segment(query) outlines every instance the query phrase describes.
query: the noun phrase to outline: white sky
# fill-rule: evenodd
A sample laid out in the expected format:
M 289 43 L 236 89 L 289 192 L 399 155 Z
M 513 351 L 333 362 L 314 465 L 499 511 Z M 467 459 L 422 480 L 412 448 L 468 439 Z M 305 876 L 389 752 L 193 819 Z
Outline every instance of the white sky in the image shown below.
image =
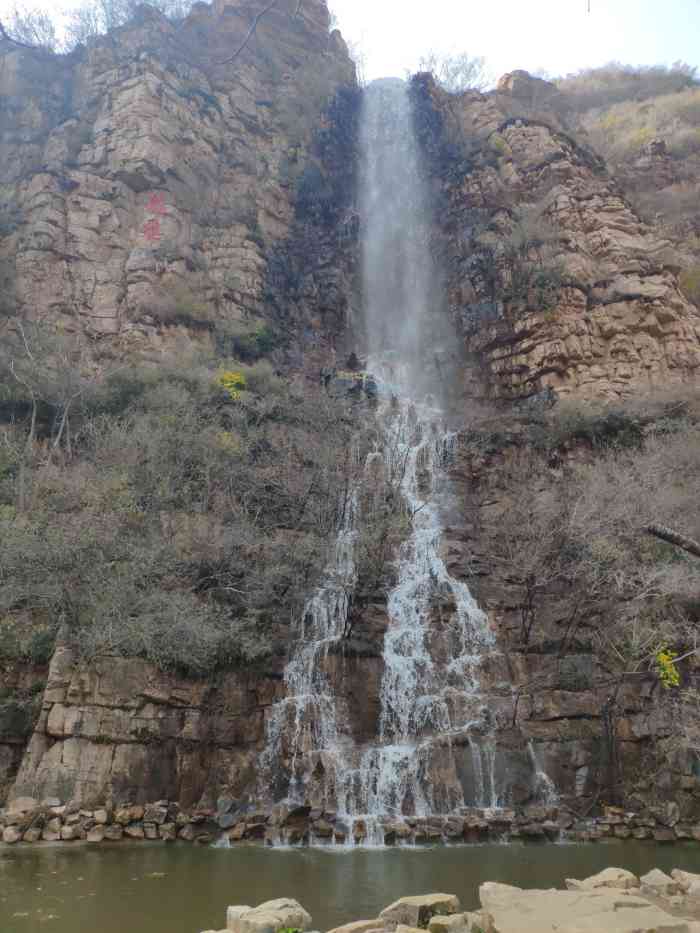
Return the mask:
M 466 52 L 486 58 L 494 78 L 514 69 L 543 70 L 555 76 L 613 60 L 634 64 L 667 64 L 680 59 L 700 67 L 700 0 L 328 0 L 345 38 L 363 49 L 366 79 L 392 75 L 404 76 L 425 52 Z M 74 0 L 19 0 L 18 6 L 43 8 L 54 13 L 78 5 Z M 15 5 L 15 0 L 0 0 L 0 15 L 6 15 Z
M 403 76 L 426 51 L 448 52 L 463 51 L 486 58 L 494 78 L 517 68 L 545 71 L 557 75 L 615 60 L 633 64 L 669 63 L 681 59 L 700 67 L 700 0 L 590 0 L 590 12 L 586 0 L 416 0 L 328 0 L 346 40 L 359 45 L 364 53 L 366 79 L 392 75 Z

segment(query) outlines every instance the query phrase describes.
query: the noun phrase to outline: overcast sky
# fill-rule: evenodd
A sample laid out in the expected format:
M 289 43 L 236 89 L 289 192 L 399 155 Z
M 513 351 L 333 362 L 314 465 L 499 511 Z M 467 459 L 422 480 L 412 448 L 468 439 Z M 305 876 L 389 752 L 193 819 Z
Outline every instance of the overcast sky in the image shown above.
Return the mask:
M 681 59 L 700 67 L 700 0 L 328 0 L 344 36 L 363 50 L 367 79 L 392 75 L 404 76 L 407 69 L 415 69 L 421 55 L 431 50 L 442 53 L 461 51 L 485 57 L 495 78 L 518 67 L 557 75 L 614 60 L 635 64 L 669 63 Z M 19 5 L 56 11 L 81 5 L 81 0 L 19 0 Z M 5 15 L 15 6 L 15 0 L 0 0 L 0 13 Z
M 614 60 L 636 64 L 670 63 L 680 59 L 700 67 L 700 0 L 589 0 L 575 0 L 328 0 L 345 37 L 363 48 L 368 78 L 405 74 L 428 49 L 440 52 L 463 51 L 486 58 L 495 77 L 517 68 L 561 74 Z

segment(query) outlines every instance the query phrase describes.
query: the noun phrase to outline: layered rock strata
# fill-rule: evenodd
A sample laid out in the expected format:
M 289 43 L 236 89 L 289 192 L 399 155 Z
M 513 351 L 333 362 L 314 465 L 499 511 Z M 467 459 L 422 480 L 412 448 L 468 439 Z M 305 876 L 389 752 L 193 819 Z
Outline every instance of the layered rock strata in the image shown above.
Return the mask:
M 497 93 L 446 95 L 426 76 L 420 76 L 414 89 L 421 135 L 444 207 L 441 235 L 445 252 L 450 310 L 463 333 L 465 350 L 476 359 L 482 382 L 478 389 L 491 398 L 510 399 L 532 395 L 549 387 L 562 396 L 613 398 L 695 380 L 700 362 L 700 312 L 681 292 L 677 274 L 680 268 L 672 245 L 638 217 L 601 159 L 572 135 L 556 107 L 556 90 L 545 82 L 517 72 L 501 81 Z

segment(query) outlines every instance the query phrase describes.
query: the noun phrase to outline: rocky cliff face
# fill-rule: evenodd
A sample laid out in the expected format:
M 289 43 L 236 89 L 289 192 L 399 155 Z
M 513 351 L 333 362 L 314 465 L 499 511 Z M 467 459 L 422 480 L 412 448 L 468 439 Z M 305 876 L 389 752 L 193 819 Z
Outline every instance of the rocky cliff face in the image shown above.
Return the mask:
M 301 186 L 309 209 L 332 198 L 310 153 L 323 128 L 319 116 L 340 88 L 352 92 L 355 71 L 339 33 L 330 33 L 328 8 L 320 0 L 288 1 L 263 16 L 247 44 L 245 37 L 264 4 L 253 2 L 201 4 L 178 26 L 147 6 L 130 24 L 68 56 L 57 57 L 20 49 L 5 49 L 2 58 L 3 115 L 0 126 L 1 186 L 6 216 L 0 250 L 5 275 L 13 290 L 6 298 L 20 311 L 49 316 L 68 331 L 117 338 L 103 345 L 105 355 L 142 353 L 153 358 L 182 340 L 207 341 L 216 322 L 226 322 L 222 334 L 252 329 L 269 311 L 270 254 L 292 234 L 296 190 Z M 336 289 L 323 297 L 320 310 L 343 316 L 346 300 Z M 324 251 L 317 241 L 307 266 Z M 307 306 L 313 301 L 313 286 L 306 285 Z M 319 320 L 304 323 L 318 331 Z M 343 264 L 334 263 L 336 277 Z
M 678 265 L 671 242 L 660 237 L 636 215 L 602 160 L 583 144 L 576 143 L 553 105 L 558 95 L 553 86 L 518 71 L 502 79 L 495 94 L 451 97 L 440 91 L 429 78 L 420 78 L 415 89 L 422 138 L 445 206 L 443 225 L 450 307 L 464 335 L 465 349 L 478 363 L 488 397 L 509 399 L 531 395 L 550 387 L 563 396 L 616 398 L 675 382 L 693 382 L 699 362 L 700 315 L 679 289 Z
M 199 5 L 179 27 L 145 7 L 133 23 L 64 59 L 8 48 L 2 50 L 2 94 L 8 102 L 0 117 L 0 265 L 3 310 L 44 316 L 88 340 L 97 365 L 139 357 L 156 362 L 179 348 L 234 343 L 266 326 L 285 336 L 284 365 L 314 372 L 357 335 L 357 218 L 355 185 L 358 95 L 348 53 L 321 0 L 282 0 L 245 40 L 262 2 L 220 2 Z M 556 91 L 546 83 L 515 72 L 494 93 L 447 96 L 426 76 L 414 84 L 417 125 L 442 218 L 434 238 L 444 260 L 449 308 L 463 343 L 447 350 L 464 373 L 463 395 L 504 401 L 539 395 L 548 388 L 563 396 L 617 399 L 652 387 L 693 382 L 700 364 L 700 312 L 681 294 L 670 244 L 639 219 L 599 157 L 574 139 L 551 104 Z M 164 673 L 142 660 L 112 659 L 84 667 L 62 643 L 47 670 L 15 670 L 2 674 L 7 697 L 43 696 L 31 737 L 29 723 L 8 716 L 2 719 L 0 788 L 14 796 L 55 796 L 85 805 L 166 799 L 212 807 L 218 797 L 254 798 L 268 710 L 284 693 L 280 656 L 263 670 L 233 671 L 200 682 Z M 560 645 L 556 632 L 561 617 L 556 592 L 544 627 L 552 637 L 536 650 L 503 651 L 502 662 L 484 675 L 500 720 L 495 772 L 519 807 L 538 797 L 532 771 L 546 769 L 566 799 L 589 805 L 608 778 L 597 771 L 605 738 L 604 690 L 591 687 L 596 660 L 589 644 Z M 483 476 L 504 466 L 502 454 L 475 457 L 466 440 L 450 475 L 460 503 L 448 520 L 446 556 L 450 572 L 468 581 L 505 649 L 518 607 L 511 579 L 489 565 L 490 541 L 500 505 L 478 495 Z M 353 633 L 345 652 L 326 658 L 359 744 L 377 737 L 386 592 L 360 593 L 352 609 Z M 625 688 L 618 747 L 627 772 L 634 772 L 666 725 L 654 719 L 651 687 Z M 669 786 L 689 820 L 700 812 L 691 765 L 674 762 Z M 446 753 L 445 772 L 468 793 L 475 780 L 467 746 Z M 544 685 L 513 705 L 519 684 Z

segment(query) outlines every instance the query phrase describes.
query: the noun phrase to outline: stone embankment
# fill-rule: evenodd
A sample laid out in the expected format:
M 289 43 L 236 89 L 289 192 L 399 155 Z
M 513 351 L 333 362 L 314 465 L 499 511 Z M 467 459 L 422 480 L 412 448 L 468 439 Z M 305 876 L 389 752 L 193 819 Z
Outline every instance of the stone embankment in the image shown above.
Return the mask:
M 480 909 L 463 911 L 457 896 L 445 894 L 403 897 L 388 906 L 374 919 L 356 921 L 334 929 L 330 933 L 456 933 L 601 933 L 700 933 L 700 902 L 700 876 L 676 869 L 669 876 L 656 868 L 640 878 L 625 869 L 610 868 L 584 880 L 566 879 L 566 890 L 526 890 L 509 885 L 487 882 L 479 888 Z M 311 929 L 312 919 L 297 901 L 284 898 L 266 902 L 257 907 L 233 906 L 228 908 L 224 933 L 280 933 L 291 930 L 302 932 Z
M 292 808 L 280 804 L 270 811 L 255 805 L 243 805 L 229 797 L 219 797 L 217 809 L 197 809 L 188 813 L 175 802 L 162 800 L 149 804 L 107 804 L 92 810 L 51 797 L 40 802 L 27 796 L 13 800 L 0 814 L 0 837 L 5 844 L 27 842 L 152 840 L 197 842 L 202 845 L 225 839 L 230 843 L 257 841 L 269 845 L 362 845 L 369 828 L 361 818 L 350 824 L 333 812 L 303 806 Z M 608 806 L 600 817 L 579 819 L 560 807 L 529 806 L 522 810 L 465 808 L 459 815 L 388 819 L 383 823 L 385 845 L 480 843 L 488 841 L 556 841 L 592 842 L 609 839 L 650 840 L 667 843 L 691 840 L 700 841 L 700 824 L 680 822 L 676 813 L 666 808 L 663 813 L 636 814 Z

